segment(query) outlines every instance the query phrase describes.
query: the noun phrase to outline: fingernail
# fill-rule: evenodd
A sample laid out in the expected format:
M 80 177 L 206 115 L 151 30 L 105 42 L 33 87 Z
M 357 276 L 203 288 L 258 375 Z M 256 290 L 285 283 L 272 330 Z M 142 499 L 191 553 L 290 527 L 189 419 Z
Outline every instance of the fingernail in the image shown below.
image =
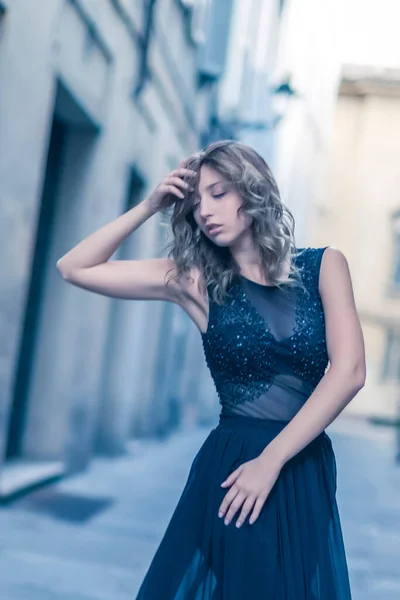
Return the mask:
M 238 529 L 241 525 L 241 523 L 239 522 L 238 523 L 237 521 L 236 526 Z
M 224 521 L 225 525 L 228 525 L 229 522 L 226 518 Z
M 219 518 L 222 518 L 223 514 L 222 512 L 219 512 L 218 515 Z

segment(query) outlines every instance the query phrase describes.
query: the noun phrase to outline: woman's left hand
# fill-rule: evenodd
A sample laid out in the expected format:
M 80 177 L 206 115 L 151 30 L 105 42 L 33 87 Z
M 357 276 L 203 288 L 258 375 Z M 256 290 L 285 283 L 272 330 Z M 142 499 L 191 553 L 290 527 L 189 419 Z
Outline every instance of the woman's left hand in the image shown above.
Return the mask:
M 238 519 L 236 523 L 236 527 L 240 527 L 252 509 L 252 513 L 248 523 L 253 524 L 258 517 L 265 502 L 270 492 L 278 477 L 282 467 L 278 462 L 271 457 L 271 460 L 264 454 L 252 460 L 246 462 L 241 465 L 234 471 L 230 475 L 221 485 L 223 487 L 232 486 L 225 496 L 218 512 L 218 516 L 222 517 L 226 514 L 224 521 L 227 526 L 239 508 L 243 505 Z

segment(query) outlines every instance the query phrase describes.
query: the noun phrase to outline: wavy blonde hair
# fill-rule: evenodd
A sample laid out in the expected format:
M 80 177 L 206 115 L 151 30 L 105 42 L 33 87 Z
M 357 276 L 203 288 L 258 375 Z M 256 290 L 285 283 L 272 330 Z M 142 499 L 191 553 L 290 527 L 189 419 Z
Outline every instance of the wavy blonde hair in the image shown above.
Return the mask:
M 284 282 L 290 285 L 302 285 L 298 270 L 293 261 L 296 249 L 294 238 L 294 216 L 281 200 L 276 181 L 267 163 L 253 148 L 238 141 L 226 140 L 212 143 L 200 152 L 189 157 L 185 162 L 186 168 L 196 171 L 197 177 L 192 190 L 185 193 L 185 198 L 175 202 L 169 216 L 173 237 L 164 249 L 168 251 L 168 257 L 173 259 L 176 265 L 176 273 L 171 277 L 179 277 L 184 274 L 189 275 L 193 266 L 200 270 L 199 284 L 212 289 L 211 296 L 216 303 L 222 304 L 230 286 L 240 270 L 228 247 L 219 247 L 206 237 L 199 228 L 194 218 L 193 209 L 197 193 L 201 165 L 209 165 L 235 186 L 242 200 L 242 204 L 237 212 L 243 211 L 252 217 L 250 226 L 256 247 L 259 251 L 261 264 L 267 278 L 274 286 L 281 287 L 279 280 L 285 260 L 290 257 L 289 281 Z

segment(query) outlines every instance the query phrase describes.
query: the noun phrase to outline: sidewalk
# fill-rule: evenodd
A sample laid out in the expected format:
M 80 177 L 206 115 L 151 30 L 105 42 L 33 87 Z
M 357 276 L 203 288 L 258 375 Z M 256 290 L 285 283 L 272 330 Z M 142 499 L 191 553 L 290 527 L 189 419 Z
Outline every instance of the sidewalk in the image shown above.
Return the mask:
M 144 442 L 131 445 L 131 455 L 120 458 L 96 460 L 89 470 L 54 486 L 41 489 L 11 505 L 0 508 L 0 599 L 8 600 L 132 600 L 178 500 L 192 460 L 211 427 L 180 433 L 163 442 Z
M 339 420 L 328 432 L 332 438 L 338 466 L 338 500 L 346 546 L 354 600 L 400 600 L 400 464 L 395 464 L 394 457 L 396 452 L 394 428 L 378 427 L 348 419 Z
M 44 488 L 8 506 L 0 508 L 0 599 L 13 600 L 132 600 L 161 538 L 182 490 L 193 458 L 212 426 L 178 433 L 164 442 L 132 443 L 129 455 L 121 458 L 96 460 L 89 471 L 50 487 Z M 400 467 L 394 465 L 390 430 L 338 420 L 328 432 L 333 441 L 338 465 L 338 496 L 353 588 L 353 600 L 394 600 L 400 598 Z

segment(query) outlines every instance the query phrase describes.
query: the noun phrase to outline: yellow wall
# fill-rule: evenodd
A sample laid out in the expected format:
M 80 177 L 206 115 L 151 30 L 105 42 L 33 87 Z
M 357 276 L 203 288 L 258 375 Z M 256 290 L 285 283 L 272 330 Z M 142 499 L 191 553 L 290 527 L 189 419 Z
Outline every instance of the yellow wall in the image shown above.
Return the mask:
M 400 208 L 400 82 L 393 86 L 391 94 L 383 93 L 379 81 L 375 86 L 370 82 L 365 94 L 352 93 L 347 86 L 342 86 L 338 97 L 326 173 L 322 192 L 317 201 L 313 243 L 317 246 L 332 245 L 342 250 L 349 261 L 357 307 L 362 322 L 367 354 L 367 385 L 346 408 L 347 412 L 393 417 L 400 408 L 400 390 L 398 385 L 383 382 L 381 375 L 386 343 L 386 330 L 387 326 L 400 328 L 400 292 L 395 293 L 390 287 L 393 264 L 393 248 L 392 213 Z

